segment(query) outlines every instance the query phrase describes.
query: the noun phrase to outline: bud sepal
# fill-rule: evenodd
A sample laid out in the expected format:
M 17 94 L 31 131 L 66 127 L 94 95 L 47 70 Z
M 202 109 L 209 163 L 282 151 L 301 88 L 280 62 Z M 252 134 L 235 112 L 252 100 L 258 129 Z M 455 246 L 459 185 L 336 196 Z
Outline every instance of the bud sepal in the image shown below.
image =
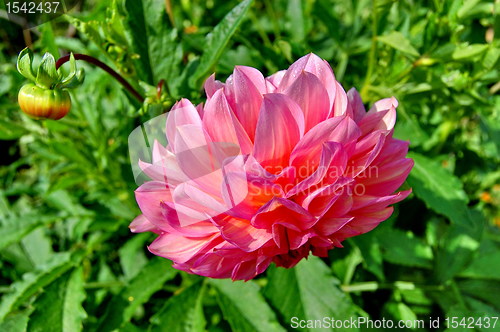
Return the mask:
M 35 76 L 33 68 L 33 53 L 26 47 L 19 55 L 17 63 L 17 68 L 20 73 L 31 82 L 24 85 L 20 90 L 18 96 L 18 101 L 21 108 L 24 113 L 36 119 L 52 119 L 57 120 L 65 116 L 69 111 L 71 107 L 71 98 L 67 90 L 69 88 L 74 88 L 83 83 L 84 77 L 84 73 L 82 69 L 76 69 L 76 61 L 72 53 L 70 56 L 70 71 L 68 75 L 63 75 L 56 66 L 56 62 L 54 58 L 50 53 L 46 53 L 42 59 Z

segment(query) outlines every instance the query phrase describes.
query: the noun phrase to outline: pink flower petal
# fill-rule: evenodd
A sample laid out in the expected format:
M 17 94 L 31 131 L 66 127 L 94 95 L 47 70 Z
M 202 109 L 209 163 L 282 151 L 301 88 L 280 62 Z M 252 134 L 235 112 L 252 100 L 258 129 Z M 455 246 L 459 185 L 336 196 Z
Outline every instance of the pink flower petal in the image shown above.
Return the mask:
M 297 78 L 283 93 L 287 95 L 298 104 L 304 113 L 305 123 L 305 132 L 327 118 L 330 112 L 329 105 L 329 99 L 328 94 L 321 81 L 314 75 L 303 70 Z
M 393 96 L 392 98 L 388 98 L 377 101 L 364 117 L 358 122 L 364 136 L 371 131 L 380 130 L 384 130 L 388 131 L 392 130 L 395 124 L 396 118 L 396 108 L 398 104 L 397 100 Z
M 249 252 L 254 251 L 260 248 L 272 238 L 271 231 L 266 229 L 259 229 L 252 226 L 248 220 L 231 217 L 227 217 L 215 221 L 220 227 L 222 237 L 227 241 L 236 246 L 244 251 Z
M 168 140 L 171 147 L 174 147 L 175 145 L 176 128 L 179 126 L 189 124 L 201 126 L 201 120 L 197 110 L 188 99 L 182 99 L 174 105 L 171 110 L 168 114 L 166 124 L 166 135 Z
M 190 238 L 166 233 L 161 235 L 149 246 L 149 250 L 154 254 L 160 256 L 170 259 L 178 263 L 184 263 L 188 261 L 203 252 L 211 249 L 222 241 L 219 234 L 215 234 L 202 238 Z
M 314 74 L 323 84 L 328 93 L 330 102 L 329 109 L 332 109 L 336 94 L 336 81 L 332 70 L 329 64 L 314 54 L 310 53 L 293 63 L 286 72 L 280 83 L 279 90 L 283 91 L 292 85 L 301 72 L 305 71 Z
M 270 76 L 265 79 L 266 83 L 266 92 L 268 93 L 272 93 L 276 92 L 280 84 L 282 79 L 286 72 L 286 70 L 281 70 Z
M 209 99 L 214 95 L 216 91 L 224 87 L 226 85 L 219 81 L 215 80 L 215 74 L 211 74 L 207 79 L 204 84 L 204 88 L 207 96 Z
M 257 213 L 253 217 L 251 222 L 254 227 L 261 228 L 270 229 L 273 224 L 279 224 L 286 225 L 290 228 L 294 228 L 298 231 L 310 228 L 316 221 L 313 215 L 296 203 L 284 198 L 275 197 L 265 205 L 261 207 Z
M 414 164 L 413 160 L 409 159 L 404 159 L 402 160 L 397 160 L 389 164 L 384 165 L 384 167 L 371 172 L 364 177 L 362 184 L 366 190 L 363 194 L 376 195 L 378 196 L 391 194 L 403 184 Z
M 155 225 L 158 229 L 166 231 L 172 231 L 172 228 L 168 224 L 163 216 L 160 204 L 162 202 L 172 202 L 172 193 L 168 186 L 164 182 L 151 181 L 143 184 L 135 191 L 136 200 L 144 216 L 151 224 Z
M 227 100 L 221 89 L 214 93 L 211 99 L 206 103 L 203 120 L 203 125 L 213 142 L 226 143 L 232 143 L 241 149 L 241 153 L 246 154 L 250 153 L 253 149 L 253 145 L 241 124 L 235 116 L 229 105 Z
M 156 232 L 157 229 L 155 225 L 150 222 L 149 221 L 145 216 L 141 214 L 133 220 L 129 227 L 130 230 L 135 233 L 147 232 L 149 231 Z
M 321 157 L 318 168 L 308 177 L 303 180 L 287 193 L 286 197 L 291 197 L 291 196 L 308 189 L 312 186 L 326 180 L 325 184 L 331 184 L 336 182 L 338 178 L 344 174 L 346 168 L 347 156 L 341 144 L 336 142 L 326 142 L 323 146 Z
M 257 122 L 263 98 L 263 95 L 266 91 L 265 81 L 263 75 L 257 70 L 250 67 L 240 66 L 236 66 L 233 73 L 226 83 L 226 93 L 228 100 L 232 107 L 236 116 L 247 133 L 251 141 L 254 140 Z
M 287 166 L 290 154 L 293 148 L 302 137 L 304 130 L 304 115 L 296 103 L 286 96 L 281 94 L 267 94 L 265 96 L 257 126 L 253 154 L 256 160 L 268 171 L 272 173 L 277 173 Z
M 337 82 L 336 83 L 336 93 L 333 107 L 331 113 L 332 116 L 344 116 L 347 112 L 348 103 L 348 99 L 346 94 L 341 84 Z
M 361 120 L 366 114 L 366 110 L 364 106 L 360 96 L 358 92 L 355 88 L 351 88 L 347 93 L 348 102 L 351 108 L 353 114 L 353 118 L 356 123 L 359 123 Z
M 345 145 L 355 140 L 359 137 L 360 133 L 359 129 L 352 119 L 348 117 L 335 117 L 326 120 L 320 123 L 307 132 L 294 148 L 290 157 L 290 164 L 296 167 L 310 167 L 313 171 L 319 163 L 323 144 L 328 141 L 340 142 Z

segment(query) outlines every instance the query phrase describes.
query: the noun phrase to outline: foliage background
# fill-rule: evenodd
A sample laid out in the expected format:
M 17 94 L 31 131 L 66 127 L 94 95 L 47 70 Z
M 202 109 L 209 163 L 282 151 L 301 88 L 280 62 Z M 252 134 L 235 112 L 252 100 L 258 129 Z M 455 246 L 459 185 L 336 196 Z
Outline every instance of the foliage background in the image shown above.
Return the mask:
M 282 0 L 209 1 L 117 0 L 110 2 L 87 0 L 69 15 L 27 31 L 5 19 L 4 4 L 0 4 L 0 271 L 0 331 L 140 331 L 149 330 L 180 331 L 290 331 L 291 316 L 306 319 L 366 317 L 373 319 L 415 319 L 500 316 L 500 162 L 499 33 L 499 1 L 471 0 L 398 1 Z M 135 186 L 128 158 L 127 137 L 135 127 L 171 106 L 180 96 L 202 101 L 201 83 L 213 71 L 223 80 L 236 64 L 254 66 L 266 75 L 287 67 L 306 52 L 313 52 L 328 60 L 346 90 L 353 86 L 360 90 L 366 105 L 393 94 L 400 101 L 395 137 L 411 141 L 411 157 L 417 162 L 405 186 L 412 186 L 414 194 L 396 207 L 394 215 L 370 233 L 345 241 L 345 248 L 332 250 L 329 259 L 310 258 L 291 270 L 271 268 L 263 275 L 248 283 L 209 279 L 177 272 L 167 260 L 151 256 L 145 247 L 155 236 L 130 234 L 127 225 L 139 213 L 133 194 Z M 34 121 L 21 113 L 15 99 L 23 80 L 14 67 L 17 55 L 29 40 L 39 57 L 47 50 L 57 57 L 71 52 L 91 54 L 114 67 L 147 96 L 148 105 L 142 107 L 106 74 L 79 61 L 87 72 L 85 85 L 72 92 L 73 109 L 62 121 Z M 169 94 L 159 99 L 155 97 L 155 85 L 165 78 Z M 485 326 L 475 325 L 476 330 L 487 330 Z

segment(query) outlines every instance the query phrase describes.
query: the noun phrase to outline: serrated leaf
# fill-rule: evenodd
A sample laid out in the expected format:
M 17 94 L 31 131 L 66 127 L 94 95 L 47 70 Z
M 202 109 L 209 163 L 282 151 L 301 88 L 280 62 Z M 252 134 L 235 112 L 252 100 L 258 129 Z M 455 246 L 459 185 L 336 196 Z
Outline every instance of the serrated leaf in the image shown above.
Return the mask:
M 36 84 L 40 86 L 44 87 L 48 89 L 52 88 L 54 84 L 58 81 L 59 77 L 55 65 L 55 60 L 53 56 L 49 53 L 45 53 L 39 66 L 36 78 Z
M 68 252 L 62 253 L 54 254 L 50 260 L 50 261 L 36 269 L 34 272 L 30 272 L 23 275 L 23 279 L 14 283 L 10 286 L 11 292 L 3 296 L 0 305 L 0 322 L 4 319 L 8 313 L 15 309 L 25 301 L 54 280 L 67 271 L 80 261 L 82 255 L 72 255 Z
M 73 25 L 90 40 L 93 41 L 96 45 L 100 47 L 105 44 L 100 35 L 98 31 L 98 25 L 97 21 L 93 21 L 85 22 L 78 19 L 69 15 L 65 16 L 69 23 Z
M 419 154 L 410 152 L 407 157 L 414 159 L 415 164 L 408 178 L 408 182 L 416 196 L 423 200 L 428 207 L 438 213 L 448 217 L 453 223 L 468 225 L 473 227 L 473 223 L 467 210 L 468 199 L 462 187 L 460 180 L 444 168 L 437 162 Z
M 149 330 L 154 332 L 158 331 L 179 332 L 188 332 L 205 331 L 205 324 L 206 324 L 203 312 L 202 303 L 204 286 L 204 282 L 197 282 L 178 294 L 170 298 L 160 310 L 151 317 L 150 321 L 152 325 Z
M 200 84 L 200 80 L 204 79 L 213 68 L 227 45 L 239 26 L 242 22 L 246 14 L 253 2 L 253 0 L 244 0 L 230 11 L 216 27 L 206 36 L 205 49 L 202 55 L 198 66 L 195 72 L 190 79 L 190 85 L 196 89 Z
M 125 24 L 130 28 L 125 31 L 133 50 L 139 56 L 135 61 L 137 65 L 136 67 L 142 80 L 150 84 L 156 85 L 161 79 L 165 79 L 169 87 L 176 85 L 179 74 L 179 70 L 183 55 L 182 46 L 178 39 L 178 31 L 174 28 L 170 27 L 165 6 L 165 1 L 161 0 L 129 0 L 124 3 L 128 15 L 125 18 Z
M 432 268 L 432 262 L 433 256 L 432 249 L 424 243 L 421 239 L 417 238 L 410 232 L 405 232 L 397 229 L 389 228 L 379 234 L 378 239 L 384 259 L 391 263 L 400 265 L 427 268 Z
M 435 271 L 437 279 L 442 282 L 446 281 L 462 270 L 468 263 L 479 244 L 478 240 L 481 235 L 484 222 L 479 213 L 473 218 L 471 210 L 467 208 L 468 199 L 462 187 L 460 180 L 443 168 L 435 161 L 416 153 L 410 153 L 407 155 L 415 161 L 414 167 L 408 178 L 408 182 L 417 196 L 424 201 L 427 206 L 436 212 L 446 216 L 452 222 L 451 226 L 440 240 L 439 247 L 436 257 L 437 266 Z
M 469 59 L 473 57 L 481 54 L 487 50 L 488 46 L 487 44 L 473 44 L 469 45 L 458 47 L 454 50 L 452 54 L 452 58 L 455 60 L 462 60 Z
M 394 31 L 386 35 L 378 36 L 377 40 L 393 48 L 409 55 L 417 57 L 421 54 L 414 48 L 410 42 L 402 33 L 398 31 Z
M 165 282 L 175 277 L 178 271 L 172 268 L 168 260 L 163 258 L 155 257 L 149 261 L 147 265 L 143 267 L 140 273 L 118 294 L 113 297 L 108 305 L 105 313 L 100 320 L 98 328 L 99 331 L 109 331 L 118 329 L 131 319 L 136 309 L 148 300 L 154 293 L 162 288 Z
M 26 332 L 28 324 L 29 316 L 32 310 L 28 308 L 28 310 L 10 315 L 3 321 L 0 320 L 0 331 L 11 332 Z
M 150 84 L 154 84 L 149 52 L 149 41 L 147 27 L 147 19 L 145 15 L 145 2 L 141 0 L 126 0 L 124 3 L 124 7 L 128 14 L 124 22 L 128 27 L 125 33 L 130 41 L 131 46 L 134 52 L 140 56 L 136 60 L 137 65 L 136 66 L 139 76 L 142 80 Z
M 254 332 L 263 331 L 285 331 L 279 324 L 275 315 L 259 291 L 259 287 L 252 280 L 245 283 L 241 282 L 234 282 L 230 280 L 226 280 L 210 279 L 210 284 L 216 288 L 218 296 L 218 301 L 225 318 L 229 323 L 233 331 L 249 331 Z
M 28 215 L 18 216 L 3 220 L 0 229 L 0 250 L 13 243 L 20 241 L 25 235 L 29 233 L 36 228 L 53 222 L 59 219 L 59 216 L 49 215 L 41 215 L 37 213 Z
M 268 283 L 264 290 L 264 295 L 269 299 L 271 303 L 281 314 L 285 323 L 293 323 L 292 317 L 299 320 L 311 320 L 322 319 L 325 317 L 333 317 L 337 320 L 356 318 L 358 315 L 358 309 L 352 302 L 349 297 L 338 288 L 339 282 L 331 273 L 327 266 L 318 258 L 314 256 L 310 256 L 307 260 L 302 260 L 294 269 L 272 268 L 268 269 Z M 324 329 L 312 329 L 309 331 L 332 331 L 325 327 Z M 356 331 L 359 329 L 353 328 L 352 331 Z M 306 331 L 308 329 L 299 329 Z
M 32 65 L 33 59 L 33 54 L 30 49 L 27 47 L 21 51 L 18 57 L 17 64 L 17 68 L 20 73 L 26 78 L 32 81 L 35 81 L 35 75 L 33 71 Z
M 82 303 L 86 296 L 84 288 L 83 270 L 81 267 L 66 273 L 54 281 L 44 289 L 44 291 L 37 299 L 33 305 L 35 309 L 30 318 L 29 324 L 28 328 L 30 332 L 42 332 L 47 331 L 47 327 L 50 326 L 50 330 L 55 332 L 62 331 L 72 332 L 81 331 L 83 319 L 86 319 L 86 313 L 82 307 Z
M 496 280 L 500 280 L 500 274 L 495 267 L 500 267 L 500 251 L 498 246 L 487 240 L 483 240 L 475 258 L 472 261 L 470 265 L 459 274 L 460 277 L 472 278 L 476 278 Z

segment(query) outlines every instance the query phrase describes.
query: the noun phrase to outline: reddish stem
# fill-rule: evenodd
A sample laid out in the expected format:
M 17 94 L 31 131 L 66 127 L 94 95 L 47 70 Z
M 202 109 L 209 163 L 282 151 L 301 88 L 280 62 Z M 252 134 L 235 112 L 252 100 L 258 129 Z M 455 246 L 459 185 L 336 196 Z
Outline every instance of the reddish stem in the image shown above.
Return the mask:
M 157 98 L 160 99 L 162 92 L 163 87 L 165 83 L 165 80 L 163 79 L 161 79 L 158 84 L 157 87 Z
M 144 101 L 144 97 L 136 90 L 119 74 L 110 67 L 104 63 L 97 59 L 91 56 L 83 54 L 72 54 L 76 60 L 82 60 L 95 65 L 105 71 L 113 77 L 138 100 L 142 103 Z M 56 65 L 56 69 L 58 69 L 65 63 L 69 61 L 71 55 L 65 55 L 57 60 Z

